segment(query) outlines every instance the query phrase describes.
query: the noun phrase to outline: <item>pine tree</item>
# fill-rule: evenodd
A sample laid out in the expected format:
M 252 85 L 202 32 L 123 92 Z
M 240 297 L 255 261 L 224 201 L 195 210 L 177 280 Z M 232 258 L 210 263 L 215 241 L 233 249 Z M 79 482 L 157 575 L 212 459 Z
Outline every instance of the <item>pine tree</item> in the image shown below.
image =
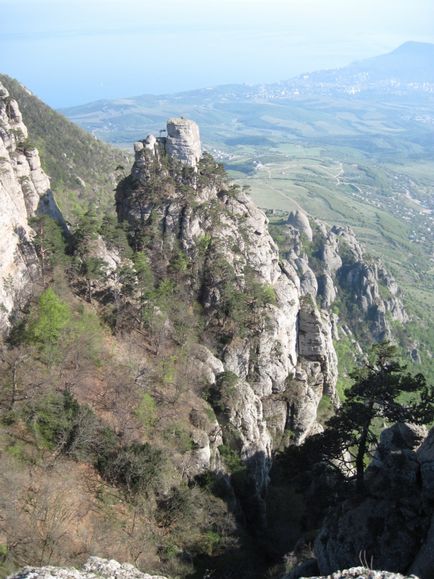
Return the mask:
M 408 422 L 416 424 L 428 424 L 434 420 L 434 394 L 432 386 L 428 386 L 422 374 L 411 375 L 396 357 L 396 347 L 385 343 L 374 347 L 372 351 L 372 361 L 366 363 L 364 367 L 350 374 L 355 383 L 346 391 L 346 399 L 333 417 L 328 421 L 324 432 L 309 439 L 305 448 L 311 455 L 324 460 L 336 468 L 354 474 L 358 492 L 364 492 L 365 470 L 370 456 L 377 446 L 379 435 L 384 425 L 399 422 Z

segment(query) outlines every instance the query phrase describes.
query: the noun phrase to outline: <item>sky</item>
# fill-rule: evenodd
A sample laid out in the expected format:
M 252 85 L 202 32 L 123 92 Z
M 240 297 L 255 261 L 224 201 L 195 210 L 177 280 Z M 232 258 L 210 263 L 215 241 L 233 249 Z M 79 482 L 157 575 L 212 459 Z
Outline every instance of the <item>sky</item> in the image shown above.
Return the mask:
M 51 106 L 60 108 L 106 98 L 169 93 L 230 83 L 263 83 L 284 80 L 301 73 L 342 66 L 354 61 L 388 52 L 408 40 L 434 43 L 434 0 L 0 0 L 0 71 L 16 78 Z

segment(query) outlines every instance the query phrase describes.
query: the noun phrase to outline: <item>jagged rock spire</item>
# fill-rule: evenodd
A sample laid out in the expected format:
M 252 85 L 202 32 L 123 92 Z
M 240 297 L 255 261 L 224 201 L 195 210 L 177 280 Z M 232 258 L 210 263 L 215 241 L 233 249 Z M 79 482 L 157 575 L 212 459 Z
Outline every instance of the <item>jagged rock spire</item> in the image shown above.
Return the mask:
M 160 133 L 166 132 L 167 136 L 156 137 L 150 133 L 145 139 L 135 144 L 136 162 L 143 158 L 143 151 L 147 151 L 157 155 L 159 147 L 162 147 L 168 156 L 176 159 L 182 163 L 191 167 L 196 168 L 198 162 L 202 155 L 201 143 L 198 125 L 193 121 L 180 117 L 167 120 L 167 130 Z
M 168 120 L 167 125 L 166 151 L 168 155 L 178 158 L 182 162 L 195 168 L 201 156 L 201 144 L 198 124 L 194 122 L 181 117 Z

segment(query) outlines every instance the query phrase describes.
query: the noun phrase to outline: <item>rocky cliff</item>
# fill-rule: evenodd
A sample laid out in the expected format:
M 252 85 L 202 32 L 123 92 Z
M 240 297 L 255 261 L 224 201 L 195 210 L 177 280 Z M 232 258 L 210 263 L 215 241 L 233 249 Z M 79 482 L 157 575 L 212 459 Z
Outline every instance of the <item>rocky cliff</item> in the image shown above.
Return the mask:
M 26 126 L 22 123 L 22 118 L 17 102 L 9 96 L 8 92 L 0 83 L 0 200 L 1 208 L 0 221 L 0 331 L 6 330 L 10 324 L 9 317 L 17 305 L 29 295 L 32 284 L 38 276 L 39 270 L 38 260 L 32 241 L 34 234 L 27 220 L 37 213 L 47 213 L 64 225 L 63 219 L 51 193 L 49 180 L 41 167 L 38 151 L 30 145 Z
M 294 263 L 301 278 L 304 292 L 310 295 L 325 309 L 332 309 L 336 316 L 337 323 L 339 316 L 344 323 L 343 331 L 344 335 L 350 333 L 359 338 L 370 338 L 376 341 L 391 339 L 392 335 L 391 327 L 393 322 L 405 323 L 409 319 L 402 302 L 399 289 L 394 279 L 379 260 L 368 257 L 350 227 L 329 226 L 317 219 L 310 219 L 300 210 L 290 213 L 283 227 L 286 237 L 283 247 L 288 259 Z
M 172 119 L 167 126 L 168 138 L 158 139 L 150 136 L 135 145 L 136 159 L 130 176 L 121 183 L 115 195 L 119 220 L 129 223 L 133 245 L 138 249 L 145 249 L 150 256 L 154 273 L 162 278 L 173 275 L 173 264 L 182 258 L 183 268 L 191 274 L 183 282 L 192 298 L 201 304 L 205 321 L 204 346 L 208 353 L 204 356 L 220 369 L 210 389 L 209 399 L 223 428 L 223 443 L 240 452 L 242 460 L 252 464 L 261 488 L 265 480 L 272 451 L 290 436 L 298 445 L 317 428 L 316 413 L 319 402 L 325 394 L 334 400 L 337 374 L 337 360 L 333 345 L 331 316 L 328 311 L 319 308 L 303 289 L 303 279 L 293 263 L 282 259 L 268 231 L 268 219 L 240 188 L 229 184 L 222 168 L 206 153 L 198 160 L 200 148 L 198 127 L 192 121 Z
M 199 160 L 202 154 L 199 130 L 198 126 L 194 122 L 181 118 L 175 118 L 168 121 L 167 126 L 167 136 L 165 145 L 168 155 L 176 158 L 189 166 L 196 167 Z
M 434 578 L 434 558 L 433 554 L 434 538 L 434 514 L 432 506 L 434 485 L 434 430 L 427 435 L 424 428 L 400 423 L 383 431 L 375 457 L 367 472 L 367 495 L 347 500 L 327 516 L 315 542 L 315 552 L 321 573 L 327 574 L 341 568 L 357 564 L 361 557 L 368 561 L 373 561 L 374 566 L 398 572 L 410 572 L 426 579 Z

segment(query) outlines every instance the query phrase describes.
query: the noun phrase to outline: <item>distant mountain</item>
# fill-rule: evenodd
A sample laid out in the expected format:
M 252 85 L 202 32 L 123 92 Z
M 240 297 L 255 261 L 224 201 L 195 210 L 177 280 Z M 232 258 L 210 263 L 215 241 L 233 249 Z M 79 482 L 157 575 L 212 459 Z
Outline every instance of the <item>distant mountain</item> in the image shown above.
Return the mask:
M 0 81 L 18 103 L 23 116 L 24 123 L 28 127 L 32 142 L 39 150 L 43 167 L 49 176 L 57 199 L 65 215 L 70 219 L 77 206 L 93 201 L 100 205 L 112 205 L 113 190 L 117 181 L 116 168 L 122 166 L 129 168 L 129 155 L 100 141 L 46 105 L 16 80 L 4 75 L 0 75 Z
M 413 42 L 406 42 L 392 52 L 380 56 L 357 62 L 347 67 L 347 72 L 362 73 L 368 73 L 371 81 L 378 81 L 390 78 L 394 78 L 401 82 L 414 82 L 418 83 L 423 82 L 434 82 L 434 44 Z
M 413 42 L 406 42 L 392 52 L 353 63 L 343 68 L 317 72 L 297 77 L 281 84 L 292 86 L 300 85 L 305 86 L 310 85 L 314 87 L 325 83 L 328 87 L 335 85 L 336 89 L 352 86 L 357 87 L 358 91 L 365 89 L 379 89 L 383 90 L 387 88 L 391 91 L 412 88 L 424 88 L 420 85 L 434 84 L 434 44 Z M 426 85 L 424 89 L 429 89 Z M 429 88 L 433 92 L 433 87 Z
M 219 147 L 223 139 L 239 135 L 240 124 L 255 130 L 249 139 L 263 138 L 259 131 L 269 128 L 269 119 L 279 117 L 283 112 L 270 107 L 277 104 L 286 108 L 303 106 L 306 110 L 294 110 L 295 118 L 302 122 L 309 122 L 323 105 L 312 104 L 312 99 L 357 96 L 364 98 L 375 97 L 374 105 L 385 98 L 405 98 L 412 101 L 434 97 L 434 44 L 407 42 L 388 54 L 353 63 L 345 68 L 315 72 L 272 84 L 252 85 L 235 84 L 212 87 L 169 95 L 143 95 L 135 97 L 98 101 L 60 111 L 73 121 L 96 136 L 108 142 L 124 145 L 142 137 L 143 130 L 157 131 L 167 117 L 182 114 L 193 119 L 200 124 L 205 143 Z M 342 110 L 350 110 L 353 101 L 341 101 Z M 429 122 L 432 117 L 423 113 Z M 312 129 L 317 132 L 319 124 Z

